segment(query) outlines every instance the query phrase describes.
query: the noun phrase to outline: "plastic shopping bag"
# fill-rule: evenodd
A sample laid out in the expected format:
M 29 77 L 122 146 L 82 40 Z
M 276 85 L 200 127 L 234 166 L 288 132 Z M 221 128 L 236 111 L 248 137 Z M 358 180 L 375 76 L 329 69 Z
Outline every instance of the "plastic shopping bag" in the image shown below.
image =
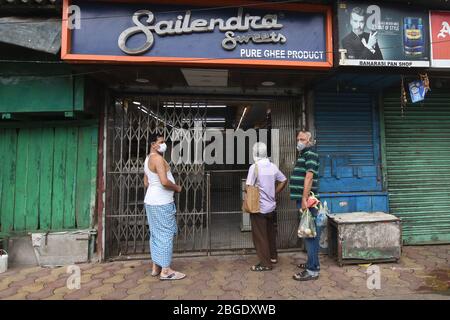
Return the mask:
M 302 213 L 301 220 L 298 229 L 298 237 L 303 238 L 312 238 L 316 237 L 317 233 L 316 232 L 316 228 L 314 220 L 314 218 L 309 210 L 310 209 L 308 209 L 301 211 Z
M 322 203 L 320 204 L 318 214 L 317 214 L 315 222 L 317 227 L 325 227 L 327 224 L 328 214 L 329 216 L 330 212 L 327 206 L 327 203 L 326 200 L 322 206 Z

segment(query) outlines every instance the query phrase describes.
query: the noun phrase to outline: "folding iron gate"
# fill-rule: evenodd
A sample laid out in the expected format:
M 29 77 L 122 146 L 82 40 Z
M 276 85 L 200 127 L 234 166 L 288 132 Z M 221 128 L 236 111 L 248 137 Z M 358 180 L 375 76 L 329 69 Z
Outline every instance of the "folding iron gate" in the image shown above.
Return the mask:
M 208 230 L 209 224 L 207 210 L 207 177 L 204 171 L 204 164 L 186 161 L 174 163 L 170 157 L 172 148 L 180 147 L 176 140 L 193 145 L 195 136 L 204 134 L 206 109 L 204 104 L 197 99 L 195 104 L 183 100 L 157 97 L 122 97 L 115 99 L 115 104 L 108 113 L 107 191 L 106 208 L 106 257 L 142 254 L 149 252 L 149 233 L 143 200 L 145 195 L 143 166 L 149 147 L 148 139 L 151 134 L 158 133 L 166 137 L 168 148 L 166 156 L 177 183 L 182 186 L 183 192 L 176 194 L 178 233 L 174 249 L 178 252 L 193 251 L 206 253 L 208 246 Z M 202 138 L 195 141 L 202 143 Z M 183 156 L 192 157 L 191 153 Z
M 194 143 L 200 143 L 199 150 L 204 150 L 204 139 L 195 139 L 203 136 L 206 130 L 206 117 L 208 101 L 196 98 L 194 103 L 192 98 L 144 96 L 140 97 L 121 96 L 115 99 L 115 104 L 107 111 L 107 173 L 106 224 L 105 228 L 106 244 L 106 257 L 114 258 L 132 255 L 149 254 L 149 233 L 143 200 L 145 195 L 143 180 L 144 175 L 143 168 L 145 158 L 149 151 L 148 141 L 150 134 L 157 133 L 164 135 L 168 146 L 166 156 L 177 183 L 182 186 L 183 191 L 176 195 L 178 234 L 175 241 L 174 251 L 178 253 L 194 253 L 207 254 L 212 251 L 225 250 L 248 249 L 254 248 L 250 234 L 240 235 L 239 241 L 235 236 L 237 234 L 226 230 L 230 229 L 226 216 L 241 219 L 239 199 L 234 197 L 227 200 L 219 194 L 228 186 L 235 189 L 246 176 L 245 172 L 234 172 L 230 175 L 225 172 L 207 172 L 204 163 L 196 160 L 196 154 L 181 154 L 192 161 L 174 161 L 170 156 L 173 148 L 180 148 L 183 143 L 189 145 L 191 150 L 196 150 Z M 275 137 L 277 146 L 274 161 L 288 177 L 292 170 L 296 155 L 295 133 L 299 126 L 301 115 L 301 107 L 298 100 L 272 101 L 272 128 L 279 130 Z M 278 247 L 283 249 L 297 247 L 296 229 L 297 221 L 295 205 L 289 198 L 289 191 L 287 187 L 279 199 L 278 212 Z

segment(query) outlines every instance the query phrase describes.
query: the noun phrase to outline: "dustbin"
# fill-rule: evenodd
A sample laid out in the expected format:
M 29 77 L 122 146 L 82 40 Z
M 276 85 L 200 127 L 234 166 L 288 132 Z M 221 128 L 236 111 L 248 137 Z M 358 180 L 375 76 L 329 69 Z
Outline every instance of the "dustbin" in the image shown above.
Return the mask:
M 2 249 L 0 249 L 0 273 L 3 273 L 7 271 L 8 263 L 8 255 L 6 251 Z

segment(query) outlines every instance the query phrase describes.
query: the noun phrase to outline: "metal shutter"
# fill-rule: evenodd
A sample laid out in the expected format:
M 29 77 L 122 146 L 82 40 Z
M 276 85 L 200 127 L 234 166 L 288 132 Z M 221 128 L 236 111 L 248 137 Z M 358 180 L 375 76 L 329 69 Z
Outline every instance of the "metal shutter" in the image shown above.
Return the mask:
M 317 150 L 321 159 L 320 186 L 320 192 L 359 192 L 382 191 L 381 177 L 379 166 L 380 160 L 378 118 L 374 108 L 372 98 L 369 94 L 359 93 L 331 93 L 317 92 L 315 96 L 315 121 L 317 144 Z
M 403 231 L 403 240 L 405 244 L 450 243 L 450 94 L 432 92 L 427 94 L 425 103 L 408 104 L 404 110 L 404 117 L 401 116 L 400 99 L 398 93 L 387 95 L 384 99 L 384 107 L 383 114 L 385 130 L 385 145 L 386 153 L 389 199 L 391 212 L 402 219 Z

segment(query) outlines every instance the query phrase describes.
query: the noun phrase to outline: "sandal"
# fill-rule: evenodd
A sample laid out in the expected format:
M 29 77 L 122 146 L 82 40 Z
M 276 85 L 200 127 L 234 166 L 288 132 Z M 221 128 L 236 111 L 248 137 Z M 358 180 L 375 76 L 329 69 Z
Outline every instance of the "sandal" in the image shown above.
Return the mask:
M 276 264 L 277 264 L 278 260 L 277 262 L 277 259 L 270 259 L 271 263 Z
M 259 272 L 264 271 L 268 271 L 272 270 L 272 267 L 263 266 L 260 264 L 256 264 L 258 265 L 255 265 L 250 268 L 252 270 L 250 271 L 255 271 Z
M 160 280 L 180 280 L 186 277 L 186 275 L 182 273 L 175 271 L 174 272 L 168 275 L 160 275 Z

